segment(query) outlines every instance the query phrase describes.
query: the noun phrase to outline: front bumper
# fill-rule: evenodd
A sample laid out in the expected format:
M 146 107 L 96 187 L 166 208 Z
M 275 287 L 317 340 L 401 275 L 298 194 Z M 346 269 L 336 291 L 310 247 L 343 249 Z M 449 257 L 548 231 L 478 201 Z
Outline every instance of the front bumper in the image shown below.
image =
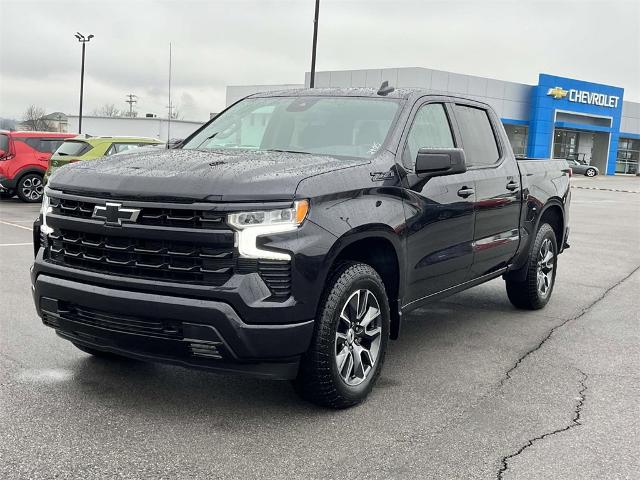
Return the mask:
M 33 295 L 37 310 L 45 325 L 52 327 L 62 338 L 100 350 L 134 358 L 218 371 L 250 374 L 267 378 L 290 379 L 296 377 L 300 355 L 308 349 L 314 326 L 313 320 L 290 324 L 266 325 L 245 324 L 231 306 L 223 302 L 138 292 L 87 284 L 43 274 L 33 276 Z

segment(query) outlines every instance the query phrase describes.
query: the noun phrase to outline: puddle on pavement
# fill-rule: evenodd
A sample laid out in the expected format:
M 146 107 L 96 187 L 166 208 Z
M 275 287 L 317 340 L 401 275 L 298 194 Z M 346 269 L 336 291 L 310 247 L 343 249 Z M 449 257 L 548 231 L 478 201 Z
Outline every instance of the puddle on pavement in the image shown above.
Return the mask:
M 17 376 L 18 380 L 27 383 L 53 383 L 64 382 L 70 380 L 72 376 L 72 372 L 70 370 L 62 369 L 32 369 L 28 370 L 24 370 Z

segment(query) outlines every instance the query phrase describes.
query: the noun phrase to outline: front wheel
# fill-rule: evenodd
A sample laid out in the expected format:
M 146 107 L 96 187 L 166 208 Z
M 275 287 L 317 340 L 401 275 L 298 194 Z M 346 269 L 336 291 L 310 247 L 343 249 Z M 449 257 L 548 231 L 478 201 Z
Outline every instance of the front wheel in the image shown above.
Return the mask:
M 506 278 L 506 288 L 509 299 L 516 308 L 535 310 L 543 308 L 548 302 L 553 290 L 557 268 L 557 242 L 554 230 L 549 224 L 545 223 L 540 226 L 536 236 L 525 267 L 526 271 L 523 282 Z
M 335 272 L 327 286 L 313 338 L 309 349 L 302 359 L 299 374 L 293 385 L 303 398 L 319 405 L 334 408 L 346 408 L 360 403 L 367 397 L 380 373 L 384 361 L 389 333 L 390 316 L 389 303 L 383 282 L 378 274 L 371 266 L 360 263 L 350 263 L 344 265 Z
M 597 173 L 595 169 L 591 168 L 590 168 L 586 170 L 585 175 L 588 177 L 592 177 L 596 176 Z
M 18 182 L 17 191 L 18 197 L 25 202 L 32 203 L 41 202 L 44 191 L 43 176 L 36 173 L 30 173 L 23 176 Z

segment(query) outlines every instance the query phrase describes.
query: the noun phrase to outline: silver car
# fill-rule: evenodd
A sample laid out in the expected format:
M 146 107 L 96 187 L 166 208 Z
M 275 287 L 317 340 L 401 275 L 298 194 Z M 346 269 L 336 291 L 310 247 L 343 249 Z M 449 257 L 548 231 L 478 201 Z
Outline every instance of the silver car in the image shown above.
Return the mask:
M 584 164 L 572 159 L 567 159 L 567 162 L 571 168 L 574 174 L 583 174 L 588 177 L 594 177 L 600 173 L 597 167 L 586 164 Z

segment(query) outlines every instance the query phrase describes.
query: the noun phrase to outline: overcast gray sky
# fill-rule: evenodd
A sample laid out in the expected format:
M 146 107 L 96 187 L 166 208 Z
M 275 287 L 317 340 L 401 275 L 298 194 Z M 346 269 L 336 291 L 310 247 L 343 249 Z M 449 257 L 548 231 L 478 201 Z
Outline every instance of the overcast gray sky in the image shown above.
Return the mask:
M 96 35 L 87 48 L 85 88 L 85 114 L 109 102 L 124 110 L 126 93 L 139 95 L 138 111 L 166 115 L 169 41 L 173 42 L 173 97 L 185 119 L 205 120 L 210 112 L 224 108 L 226 84 L 303 83 L 305 71 L 309 71 L 314 0 L 272 0 L 66 1 L 0 0 L 0 116 L 20 118 L 28 105 L 35 104 L 49 111 L 78 112 L 80 49 L 73 32 Z M 626 100 L 640 101 L 640 1 L 547 1 L 503 0 L 497 1 L 321 0 L 317 70 L 419 66 L 533 84 L 537 83 L 537 73 L 543 72 L 624 87 Z

